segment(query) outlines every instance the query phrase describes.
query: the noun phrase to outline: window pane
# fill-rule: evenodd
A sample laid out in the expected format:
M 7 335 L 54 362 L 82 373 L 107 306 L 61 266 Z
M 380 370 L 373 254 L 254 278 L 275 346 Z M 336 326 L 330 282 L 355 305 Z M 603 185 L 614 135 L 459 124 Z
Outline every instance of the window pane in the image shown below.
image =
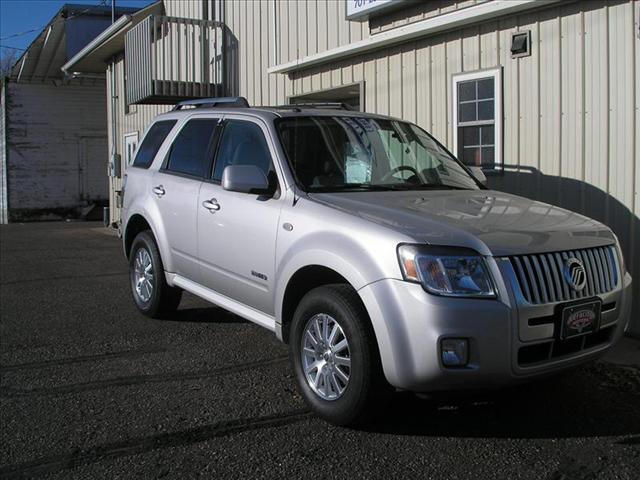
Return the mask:
M 480 127 L 462 127 L 458 130 L 462 132 L 462 142 L 463 142 L 462 146 L 473 146 L 480 145 Z
M 481 99 L 494 98 L 494 78 L 487 78 L 489 79 L 478 80 L 478 98 Z
M 476 81 L 468 81 L 466 82 L 462 82 L 458 84 L 458 101 L 467 101 L 476 99 Z
M 485 100 L 478 102 L 478 120 L 494 120 L 494 100 Z
M 176 120 L 171 120 L 167 121 L 161 121 L 156 123 L 150 128 L 139 149 L 133 162 L 134 167 L 148 168 L 152 163 L 157 153 L 168 134 L 176 123 Z
M 482 150 L 482 166 L 485 167 L 493 168 L 495 163 L 495 158 L 494 147 L 483 147 Z
M 459 117 L 458 121 L 461 122 L 477 121 L 476 114 L 476 102 L 471 103 L 459 104 Z
M 495 144 L 494 135 L 494 126 L 492 125 L 490 126 L 483 126 L 481 129 L 481 140 L 482 145 L 493 145 Z
M 221 180 L 224 168 L 229 165 L 255 165 L 263 171 L 268 179 L 270 176 L 270 171 L 272 171 L 271 158 L 266 140 L 261 129 L 257 124 L 248 121 L 230 120 L 225 123 L 221 142 L 216 159 L 213 177 L 214 180 Z
M 167 167 L 168 171 L 198 176 L 203 176 L 205 167 L 207 160 L 206 156 L 212 134 L 218 121 L 217 119 L 206 120 L 192 120 L 187 123 L 177 136 L 172 146 Z
M 474 147 L 470 148 L 464 148 L 462 152 L 462 161 L 465 165 L 474 166 L 481 166 L 480 157 L 480 148 Z

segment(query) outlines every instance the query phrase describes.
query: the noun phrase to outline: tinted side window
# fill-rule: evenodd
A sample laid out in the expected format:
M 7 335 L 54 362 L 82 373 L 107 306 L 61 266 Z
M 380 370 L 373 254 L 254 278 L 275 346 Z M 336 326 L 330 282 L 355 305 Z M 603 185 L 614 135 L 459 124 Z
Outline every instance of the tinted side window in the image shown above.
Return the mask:
M 152 125 L 140 146 L 133 162 L 134 166 L 142 168 L 148 168 L 151 164 L 165 139 L 173 127 L 176 123 L 176 120 L 167 120 L 165 121 L 160 121 Z
M 201 119 L 189 121 L 183 128 L 177 136 L 171 148 L 167 165 L 167 170 L 174 172 L 197 176 L 203 176 L 208 162 L 207 154 L 212 135 L 218 122 L 217 119 Z
M 267 178 L 271 178 L 270 172 L 273 171 L 270 154 L 266 140 L 260 127 L 252 122 L 236 120 L 229 120 L 225 123 L 220 146 L 216 159 L 213 179 L 220 181 L 225 167 L 229 165 L 256 165 L 264 172 Z

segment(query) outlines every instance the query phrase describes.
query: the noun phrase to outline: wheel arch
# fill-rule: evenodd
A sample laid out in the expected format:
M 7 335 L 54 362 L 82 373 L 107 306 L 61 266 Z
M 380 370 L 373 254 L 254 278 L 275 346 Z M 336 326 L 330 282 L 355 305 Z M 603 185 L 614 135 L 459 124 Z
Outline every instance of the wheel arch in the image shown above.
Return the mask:
M 137 235 L 143 231 L 150 230 L 155 237 L 153 230 L 150 224 L 142 214 L 133 214 L 128 220 L 125 229 L 123 237 L 125 255 L 129 259 L 133 242 Z
M 329 267 L 317 264 L 311 264 L 299 268 L 289 279 L 287 283 L 282 296 L 279 329 L 278 336 L 286 343 L 288 343 L 290 327 L 292 319 L 298 304 L 305 295 L 312 290 L 321 286 L 333 284 L 346 284 L 355 289 L 349 280 L 337 271 Z

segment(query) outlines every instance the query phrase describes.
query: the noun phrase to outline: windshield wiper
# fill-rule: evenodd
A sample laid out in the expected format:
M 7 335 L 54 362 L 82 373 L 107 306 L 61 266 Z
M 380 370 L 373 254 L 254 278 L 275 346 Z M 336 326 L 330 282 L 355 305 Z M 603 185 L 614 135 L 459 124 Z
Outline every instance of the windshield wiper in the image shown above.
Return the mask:
M 309 192 L 333 192 L 361 190 L 366 191 L 391 191 L 395 189 L 391 186 L 385 185 L 359 184 L 349 184 L 345 185 L 323 186 L 309 186 Z
M 467 188 L 463 187 L 440 184 L 391 184 L 393 185 L 388 185 L 390 189 L 397 190 L 407 191 L 414 190 L 470 190 Z

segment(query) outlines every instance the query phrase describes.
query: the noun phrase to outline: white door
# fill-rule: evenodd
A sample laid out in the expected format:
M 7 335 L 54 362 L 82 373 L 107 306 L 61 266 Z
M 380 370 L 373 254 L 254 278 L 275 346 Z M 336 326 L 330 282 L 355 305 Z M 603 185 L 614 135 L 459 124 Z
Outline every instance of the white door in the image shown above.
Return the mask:
M 202 183 L 198 203 L 198 255 L 201 262 L 203 284 L 214 291 L 273 316 L 273 289 L 274 285 L 276 237 L 282 200 L 269 195 L 262 195 L 225 191 L 220 184 L 223 170 L 226 165 L 252 164 L 258 166 L 277 186 L 277 177 L 273 168 L 272 158 L 263 128 L 259 123 L 247 120 L 231 119 L 227 115 L 222 125 L 221 137 L 211 180 Z M 204 203 L 218 205 L 218 210 L 205 207 Z

